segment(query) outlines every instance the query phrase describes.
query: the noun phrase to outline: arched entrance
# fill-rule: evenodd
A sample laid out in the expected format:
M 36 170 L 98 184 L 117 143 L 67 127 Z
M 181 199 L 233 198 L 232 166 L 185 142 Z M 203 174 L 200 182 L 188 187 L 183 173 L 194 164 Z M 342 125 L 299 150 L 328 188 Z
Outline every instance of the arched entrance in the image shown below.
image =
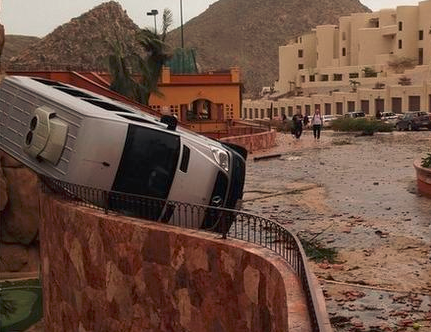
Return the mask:
M 187 116 L 188 120 L 208 120 L 215 119 L 217 116 L 217 105 L 215 104 L 211 101 L 207 99 L 198 99 L 194 101 L 193 101 L 191 105 L 191 109 Z

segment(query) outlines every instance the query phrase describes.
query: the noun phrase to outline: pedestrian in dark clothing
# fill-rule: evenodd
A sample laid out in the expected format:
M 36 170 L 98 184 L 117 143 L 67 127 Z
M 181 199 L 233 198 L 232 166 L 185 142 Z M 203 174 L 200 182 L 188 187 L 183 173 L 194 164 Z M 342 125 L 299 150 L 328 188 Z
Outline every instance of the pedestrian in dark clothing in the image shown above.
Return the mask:
M 309 123 L 309 118 L 307 114 L 304 116 L 303 123 L 305 128 L 306 127 L 307 127 Z
M 299 139 L 302 133 L 302 120 L 303 122 L 302 114 L 299 112 L 293 116 L 292 121 L 293 122 L 292 129 L 292 134 L 295 138 Z
M 283 112 L 282 117 L 282 131 L 286 133 L 287 131 L 287 126 L 288 126 L 287 122 L 287 118 L 285 114 Z
M 320 110 L 318 109 L 316 109 L 311 121 L 311 125 L 313 126 L 313 134 L 315 139 L 319 140 L 320 138 L 320 136 L 321 128 L 323 124 L 323 120 L 320 114 Z

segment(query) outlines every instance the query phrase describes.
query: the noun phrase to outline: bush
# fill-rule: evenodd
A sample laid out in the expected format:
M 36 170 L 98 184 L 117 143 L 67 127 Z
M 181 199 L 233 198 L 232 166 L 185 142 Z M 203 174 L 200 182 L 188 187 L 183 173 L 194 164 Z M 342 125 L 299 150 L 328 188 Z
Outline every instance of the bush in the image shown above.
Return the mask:
M 427 168 L 431 168 L 431 153 L 428 153 L 428 155 L 426 157 L 422 158 L 421 166 Z
M 332 128 L 336 131 L 349 132 L 361 132 L 365 135 L 373 135 L 374 132 L 389 132 L 393 131 L 393 126 L 389 124 L 382 122 L 378 120 L 365 118 L 340 118 L 335 120 L 334 120 L 332 124 Z

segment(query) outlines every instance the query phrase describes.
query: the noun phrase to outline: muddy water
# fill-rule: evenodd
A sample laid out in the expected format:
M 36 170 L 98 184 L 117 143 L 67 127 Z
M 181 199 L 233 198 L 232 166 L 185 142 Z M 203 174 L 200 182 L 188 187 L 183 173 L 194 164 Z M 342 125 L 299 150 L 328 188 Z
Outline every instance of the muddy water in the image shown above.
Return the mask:
M 335 331 L 351 331 L 352 325 L 375 331 L 403 328 L 403 324 L 411 324 L 404 331 L 412 331 L 412 324 L 418 321 L 424 331 L 431 331 L 431 200 L 417 194 L 413 161 L 431 151 L 431 131 L 404 133 L 379 134 L 373 137 L 357 137 L 324 132 L 320 142 L 315 142 L 308 131 L 298 142 L 289 135 L 279 134 L 277 147 L 260 154 L 267 156 L 278 154 L 282 156 L 258 161 L 252 159 L 260 155 L 251 155 L 248 164 L 243 209 L 282 223 L 294 233 L 306 238 L 316 238 L 323 246 L 337 250 L 337 264 L 331 264 L 310 262 L 311 267 L 320 280 L 324 289 L 330 318 L 347 320 L 346 326 L 334 326 Z M 420 311 L 408 301 L 393 299 L 404 299 L 406 294 L 414 294 L 412 302 L 421 303 Z M 349 299 L 351 293 L 361 295 Z

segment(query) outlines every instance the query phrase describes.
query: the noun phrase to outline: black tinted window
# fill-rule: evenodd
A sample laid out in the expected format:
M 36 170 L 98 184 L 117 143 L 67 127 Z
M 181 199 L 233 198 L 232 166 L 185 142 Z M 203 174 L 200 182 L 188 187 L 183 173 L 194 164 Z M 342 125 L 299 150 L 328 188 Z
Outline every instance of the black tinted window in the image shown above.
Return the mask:
M 108 111 L 118 112 L 129 113 L 134 113 L 114 104 L 100 100 L 94 99 L 82 99 L 85 100 L 87 102 L 99 107 L 100 107 Z
M 84 98 L 94 98 L 94 97 L 90 95 L 79 90 L 76 90 L 72 88 L 58 86 L 54 86 L 54 88 L 58 90 L 73 96 L 75 97 Z
M 129 125 L 125 146 L 114 184 L 113 190 L 118 191 L 166 199 L 170 190 L 178 161 L 180 148 L 180 140 L 178 136 L 156 130 L 134 125 Z

